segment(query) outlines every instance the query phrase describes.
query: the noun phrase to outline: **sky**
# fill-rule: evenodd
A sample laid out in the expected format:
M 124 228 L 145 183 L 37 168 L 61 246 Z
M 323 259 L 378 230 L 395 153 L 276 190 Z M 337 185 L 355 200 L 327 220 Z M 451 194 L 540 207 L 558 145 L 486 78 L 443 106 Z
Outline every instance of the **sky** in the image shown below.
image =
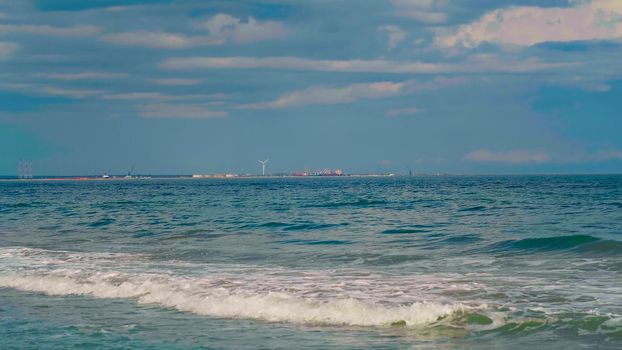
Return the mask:
M 32 160 L 34 175 L 124 174 L 133 168 L 139 174 L 260 173 L 259 159 L 269 158 L 267 173 L 290 172 L 306 169 L 342 168 L 347 173 L 372 172 L 479 174 L 517 173 L 621 173 L 622 165 L 622 0 L 390 0 L 238 1 L 160 0 L 0 0 L 0 175 L 16 175 L 19 159 Z

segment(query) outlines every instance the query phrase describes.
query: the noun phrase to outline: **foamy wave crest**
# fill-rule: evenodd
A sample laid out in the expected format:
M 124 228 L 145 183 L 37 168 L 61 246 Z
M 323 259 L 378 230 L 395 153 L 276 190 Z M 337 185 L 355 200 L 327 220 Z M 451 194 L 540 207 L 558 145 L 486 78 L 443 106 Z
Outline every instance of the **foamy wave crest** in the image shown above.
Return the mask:
M 178 261 L 155 260 L 143 255 L 116 253 L 83 253 L 14 247 L 16 248 L 0 248 L 0 287 L 57 295 L 86 295 L 98 298 L 126 298 L 187 312 L 216 317 L 237 318 L 316 325 L 382 326 L 395 324 L 405 326 L 422 326 L 434 323 L 440 319 L 451 320 L 448 316 L 462 314 L 467 310 L 482 307 L 465 305 L 445 298 L 434 291 L 470 291 L 481 288 L 480 284 L 460 283 L 446 276 L 423 275 L 419 276 L 393 276 L 361 271 L 331 271 L 293 270 L 284 268 L 237 265 L 219 265 Z
M 255 319 L 273 322 L 286 322 L 300 324 L 323 325 L 382 326 L 398 323 L 407 326 L 419 326 L 433 323 L 446 316 L 465 310 L 465 306 L 458 304 L 444 304 L 425 302 L 417 302 L 406 305 L 397 306 L 370 304 L 352 298 L 331 300 L 317 300 L 301 298 L 285 292 L 253 293 L 251 288 L 248 292 L 239 291 L 233 292 L 224 287 L 209 287 L 207 282 L 199 279 L 183 278 L 159 274 L 129 274 L 116 272 L 96 273 L 88 273 L 72 270 L 59 270 L 41 274 L 13 274 L 0 276 L 0 286 L 54 295 L 87 295 L 99 298 L 132 298 L 141 303 L 155 304 L 181 311 L 216 317 Z

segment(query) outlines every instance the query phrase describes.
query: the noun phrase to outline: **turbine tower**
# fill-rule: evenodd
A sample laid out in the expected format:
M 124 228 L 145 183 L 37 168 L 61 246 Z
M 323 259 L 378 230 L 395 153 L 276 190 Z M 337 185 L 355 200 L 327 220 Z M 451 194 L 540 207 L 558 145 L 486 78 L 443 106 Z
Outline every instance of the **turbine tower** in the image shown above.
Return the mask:
M 259 163 L 263 164 L 262 165 L 262 176 L 265 176 L 266 164 L 268 163 L 269 159 L 265 159 L 267 160 L 259 160 Z

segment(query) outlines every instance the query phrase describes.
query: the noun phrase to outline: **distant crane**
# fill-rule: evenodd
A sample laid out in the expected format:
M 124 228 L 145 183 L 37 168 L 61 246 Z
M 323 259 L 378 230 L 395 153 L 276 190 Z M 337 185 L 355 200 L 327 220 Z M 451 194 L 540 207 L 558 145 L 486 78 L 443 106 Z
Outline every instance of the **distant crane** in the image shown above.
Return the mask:
M 268 163 L 269 159 L 265 159 L 267 160 L 259 160 L 259 163 L 263 164 L 262 165 L 262 176 L 265 176 L 266 164 Z
M 133 164 L 131 168 L 131 169 L 125 177 L 125 178 L 130 179 L 133 177 L 134 170 L 135 166 Z

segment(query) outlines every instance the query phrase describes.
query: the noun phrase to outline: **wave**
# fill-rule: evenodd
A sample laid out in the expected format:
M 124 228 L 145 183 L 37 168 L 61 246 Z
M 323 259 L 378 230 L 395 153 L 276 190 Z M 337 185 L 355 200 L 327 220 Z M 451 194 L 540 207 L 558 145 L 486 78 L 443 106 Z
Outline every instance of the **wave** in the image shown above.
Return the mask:
M 57 296 L 87 296 L 95 298 L 119 298 L 135 300 L 138 304 L 147 304 L 212 317 L 320 326 L 409 327 L 409 332 L 454 330 L 458 332 L 479 332 L 499 334 L 521 334 L 527 332 L 571 329 L 588 334 L 601 334 L 613 340 L 622 332 L 622 316 L 615 314 L 601 314 L 597 311 L 575 311 L 566 314 L 561 310 L 541 310 L 524 305 L 515 307 L 488 305 L 481 299 L 473 298 L 473 293 L 498 293 L 494 286 L 481 282 L 468 282 L 455 275 L 434 275 L 398 276 L 355 270 L 299 270 L 242 265 L 221 265 L 172 260 L 154 260 L 145 255 L 118 253 L 82 253 L 23 248 L 0 248 L 0 287 Z M 448 297 L 447 293 L 471 297 L 462 302 Z M 395 256 L 398 260 L 412 258 L 407 256 Z
M 87 226 L 94 228 L 97 228 L 107 226 L 115 222 L 115 219 L 111 218 L 103 218 L 88 224 Z
M 445 283 L 444 278 L 429 276 L 410 277 L 409 280 L 358 272 L 337 274 L 327 271 L 301 271 L 244 266 L 230 267 L 200 265 L 175 261 L 169 262 L 154 262 L 141 255 L 56 252 L 34 249 L 0 249 L 0 287 L 60 296 L 83 295 L 99 298 L 116 298 L 133 299 L 142 304 L 151 304 L 180 311 L 221 318 L 252 319 L 273 322 L 314 325 L 423 327 L 459 318 L 474 307 L 457 302 L 436 300 L 434 296 L 420 294 L 425 290 Z
M 265 223 L 254 226 L 256 226 L 270 228 L 286 227 L 291 225 L 290 224 L 281 222 L 267 222 Z
M 199 280 L 152 274 L 128 274 L 116 272 L 99 272 L 87 274 L 81 271 L 65 271 L 54 271 L 49 274 L 17 274 L 0 276 L 0 286 L 52 295 L 87 295 L 99 298 L 131 298 L 145 304 L 154 304 L 186 312 L 216 317 L 254 319 L 272 322 L 285 322 L 299 324 L 322 325 L 377 326 L 403 325 L 408 326 L 426 325 L 465 309 L 462 305 L 443 304 L 428 302 L 418 302 L 400 306 L 387 306 L 368 304 L 352 298 L 337 300 L 318 300 L 298 298 L 287 292 L 268 292 L 264 294 L 249 292 L 232 292 L 223 287 L 207 287 Z
M 313 208 L 330 208 L 353 207 L 373 207 L 384 206 L 391 203 L 385 200 L 369 199 L 364 199 L 362 198 L 357 200 L 352 201 L 338 202 L 331 202 L 314 204 L 310 204 L 304 205 L 304 207 Z
M 471 207 L 461 208 L 457 211 L 464 212 L 470 212 L 479 211 L 483 211 L 487 210 L 487 207 L 483 206 L 475 206 Z
M 18 213 L 33 208 L 38 208 L 45 207 L 49 203 L 32 201 L 30 202 L 4 203 L 0 203 L 0 213 Z
M 277 241 L 279 243 L 289 244 L 304 245 L 344 245 L 353 244 L 353 242 L 352 241 L 342 240 L 317 240 L 297 239 L 293 239 L 289 240 Z
M 303 222 L 295 222 L 291 223 L 279 222 L 264 222 L 266 223 L 251 224 L 247 224 L 240 227 L 246 229 L 264 228 L 273 229 L 278 229 L 284 231 L 304 231 L 321 230 L 344 226 L 349 226 L 350 224 L 346 222 L 340 223 L 325 223 Z
M 461 235 L 452 235 L 449 237 L 442 240 L 443 244 L 468 244 L 478 242 L 484 240 L 477 234 L 463 234 Z
M 622 242 L 618 241 L 608 240 L 600 240 L 592 243 L 577 247 L 577 251 L 581 253 L 586 255 L 598 257 L 611 256 L 622 256 Z
M 387 229 L 379 233 L 383 234 L 394 235 L 402 234 L 421 233 L 429 232 L 429 230 L 422 229 L 404 228 L 396 228 L 392 229 Z
M 603 240 L 600 238 L 589 235 L 570 235 L 563 236 L 536 238 L 531 238 L 516 240 L 507 240 L 490 245 L 487 250 L 495 252 L 510 252 L 514 251 L 533 252 L 562 251 L 568 251 L 572 250 L 582 252 L 596 252 L 600 251 L 612 253 L 622 253 L 622 242 L 617 241 Z
M 320 230 L 343 226 L 348 226 L 349 224 L 348 223 L 332 224 L 310 223 L 303 223 L 299 224 L 293 224 L 282 229 L 285 231 L 305 231 Z

